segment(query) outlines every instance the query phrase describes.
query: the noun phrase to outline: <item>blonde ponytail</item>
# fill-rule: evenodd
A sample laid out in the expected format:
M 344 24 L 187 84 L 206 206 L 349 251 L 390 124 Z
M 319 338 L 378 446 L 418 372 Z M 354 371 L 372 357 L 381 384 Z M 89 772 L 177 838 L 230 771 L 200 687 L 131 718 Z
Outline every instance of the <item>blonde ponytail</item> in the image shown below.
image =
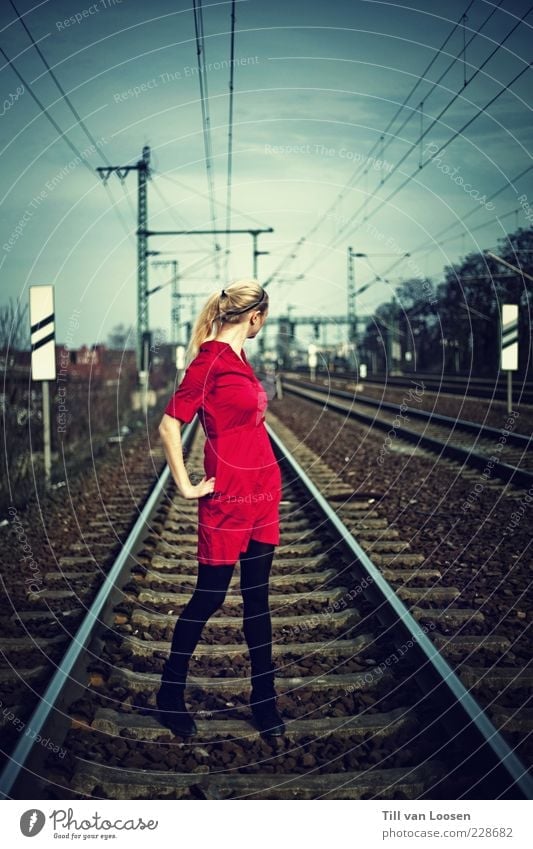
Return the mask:
M 195 358 L 203 342 L 215 337 L 220 329 L 224 324 L 237 323 L 244 320 L 243 316 L 249 309 L 256 308 L 263 313 L 268 307 L 268 294 L 255 279 L 244 278 L 233 282 L 225 288 L 210 295 L 204 304 L 195 322 L 185 356 L 186 366 Z

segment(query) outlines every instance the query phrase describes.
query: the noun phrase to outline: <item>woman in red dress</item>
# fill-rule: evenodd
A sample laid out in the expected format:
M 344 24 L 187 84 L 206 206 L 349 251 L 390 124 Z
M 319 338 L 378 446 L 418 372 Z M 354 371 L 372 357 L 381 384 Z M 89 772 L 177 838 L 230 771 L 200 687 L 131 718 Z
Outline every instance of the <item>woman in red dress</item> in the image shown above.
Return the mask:
M 280 543 L 279 506 L 282 488 L 281 474 L 264 425 L 267 394 L 248 361 L 242 345 L 245 339 L 256 337 L 268 316 L 268 295 L 256 280 L 241 280 L 210 296 L 197 318 L 188 352 L 189 365 L 177 390 L 167 405 L 159 428 L 167 460 L 178 490 L 185 499 L 198 499 L 198 575 L 194 593 L 177 620 L 169 658 L 165 664 L 160 688 L 156 698 L 162 723 L 181 735 L 192 736 L 197 732 L 196 724 L 186 709 L 184 695 L 189 662 L 206 622 L 223 604 L 236 561 L 240 560 L 240 585 L 243 601 L 243 629 L 249 650 L 251 665 L 251 686 L 250 705 L 257 728 L 262 733 L 276 736 L 285 733 L 284 723 L 277 710 L 272 657 L 272 634 L 268 594 L 268 583 L 275 546 Z M 192 485 L 184 464 L 181 441 L 181 425 L 192 420 L 197 413 L 206 436 L 204 455 L 204 476 L 198 485 Z

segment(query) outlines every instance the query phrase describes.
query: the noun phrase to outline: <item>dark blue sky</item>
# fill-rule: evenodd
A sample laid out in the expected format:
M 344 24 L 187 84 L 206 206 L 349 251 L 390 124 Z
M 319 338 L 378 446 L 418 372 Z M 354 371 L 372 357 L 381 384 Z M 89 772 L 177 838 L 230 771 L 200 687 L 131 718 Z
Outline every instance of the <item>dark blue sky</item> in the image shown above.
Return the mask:
M 401 279 L 428 274 L 437 282 L 443 268 L 473 250 L 496 247 L 498 239 L 518 226 L 528 226 L 526 201 L 533 207 L 533 170 L 517 182 L 513 179 L 531 164 L 531 69 L 451 142 L 447 142 L 523 69 L 530 58 L 532 14 L 496 49 L 529 8 L 527 2 L 471 3 L 465 23 L 436 54 L 469 4 L 466 0 L 404 4 L 363 0 L 323 2 L 240 0 L 236 7 L 234 136 L 231 226 L 275 228 L 260 239 L 259 278 L 263 282 L 290 253 L 293 257 L 269 286 L 272 313 L 343 313 L 346 308 L 346 246 L 369 256 L 355 260 L 358 285 L 382 275 L 359 299 L 359 311 L 368 314 L 391 295 Z M 91 154 L 87 137 L 62 99 L 7 0 L 1 7 L 0 45 L 85 161 L 81 165 L 3 59 L 0 133 L 2 220 L 0 255 L 3 302 L 11 296 L 26 301 L 31 284 L 55 283 L 58 342 L 64 340 L 72 310 L 81 309 L 81 325 L 70 345 L 105 341 L 113 325 L 136 321 L 135 173 L 122 186 L 114 176 L 105 190 L 94 170 L 106 157 L 114 164 L 134 163 L 145 145 L 151 145 L 154 174 L 149 187 L 149 224 L 154 230 L 211 227 L 192 7 L 184 2 L 127 0 L 15 3 L 52 68 L 102 150 Z M 203 4 L 203 11 L 217 227 L 225 227 L 228 109 L 230 2 Z M 177 258 L 183 271 L 213 250 L 212 238 L 154 239 L 150 246 Z M 225 283 L 223 260 L 218 281 L 214 261 L 183 279 L 182 292 L 211 292 Z M 251 238 L 232 236 L 229 279 L 251 274 Z M 150 298 L 150 325 L 169 331 L 170 292 L 168 288 Z M 389 123 L 433 58 L 435 62 L 386 133 Z M 150 286 L 168 279 L 168 271 L 150 271 Z M 418 145 L 413 144 L 455 97 L 454 101 Z M 468 41 L 493 13 L 460 59 L 464 38 Z M 444 143 L 446 150 L 420 170 L 420 166 Z M 457 220 L 441 245 L 436 234 Z M 388 196 L 416 171 L 414 177 L 388 201 Z M 488 204 L 489 196 L 506 184 L 506 189 Z

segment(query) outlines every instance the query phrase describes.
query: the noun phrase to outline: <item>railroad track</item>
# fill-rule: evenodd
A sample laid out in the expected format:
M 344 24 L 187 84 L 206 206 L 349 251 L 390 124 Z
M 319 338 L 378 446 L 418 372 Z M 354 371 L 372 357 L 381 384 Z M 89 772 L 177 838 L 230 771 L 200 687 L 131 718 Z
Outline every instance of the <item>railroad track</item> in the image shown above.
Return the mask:
M 160 472 L 166 463 L 162 446 L 146 447 L 146 434 L 132 436 L 119 450 L 112 448 L 96 464 L 94 477 L 88 475 L 78 481 L 69 480 L 69 486 L 50 493 L 39 505 L 40 515 L 15 513 L 16 526 L 12 529 L 6 521 L 2 528 L 2 597 L 0 603 L 0 642 L 2 653 L 0 664 L 1 701 L 0 722 L 0 747 L 3 763 L 19 741 L 55 670 L 59 667 L 102 584 L 120 553 L 154 480 L 154 468 Z M 32 526 L 42 521 L 42 533 Z M 158 437 L 152 432 L 152 441 Z
M 404 404 L 397 404 L 306 381 L 296 381 L 283 377 L 282 384 L 284 391 L 297 395 L 363 422 L 373 428 L 386 431 L 391 441 L 397 438 L 413 443 L 444 457 L 454 459 L 485 473 L 486 479 L 497 478 L 525 487 L 533 487 L 533 434 L 527 435 L 514 432 L 516 417 L 506 417 L 500 430 L 475 422 L 452 418 Z M 388 453 L 387 436 L 382 447 L 383 457 Z
M 442 584 L 439 571 L 430 568 L 389 523 L 372 496 L 359 497 L 270 413 L 272 439 L 282 462 L 284 489 L 281 507 L 281 543 L 275 554 L 271 582 L 271 604 L 278 703 L 288 726 L 284 738 L 263 739 L 253 727 L 247 701 L 249 689 L 248 653 L 242 632 L 238 564 L 223 608 L 209 621 L 191 661 L 186 700 L 198 723 L 198 736 L 185 741 L 158 723 L 154 698 L 176 618 L 194 588 L 197 505 L 175 494 L 168 503 L 162 496 L 169 469 L 161 478 L 79 631 L 29 727 L 61 743 L 65 757 L 25 741 L 2 776 L 2 793 L 26 798 L 456 798 L 533 798 L 533 791 L 519 752 L 512 705 L 492 701 L 484 713 L 477 700 L 480 682 L 484 692 L 515 682 L 518 701 L 529 684 L 530 670 L 493 664 L 507 644 L 495 634 L 481 632 L 479 611 L 460 605 L 461 588 Z M 192 424 L 183 436 L 190 469 L 201 475 L 203 435 Z M 503 719 L 509 740 L 493 726 L 490 713 Z
M 446 375 L 439 376 L 433 373 L 415 373 L 404 375 L 377 374 L 365 379 L 364 384 L 383 388 L 411 388 L 414 382 L 424 383 L 428 391 L 440 394 L 456 395 L 461 398 L 506 401 L 507 397 L 507 391 L 506 378 L 481 378 Z M 520 405 L 533 404 L 533 386 L 531 381 L 525 381 L 515 378 L 513 394 Z M 345 381 L 352 381 L 357 378 L 354 372 L 344 372 L 334 371 L 326 373 L 317 369 L 317 377 Z M 295 373 L 300 371 L 300 376 L 310 373 L 308 367 L 299 369 L 292 369 Z

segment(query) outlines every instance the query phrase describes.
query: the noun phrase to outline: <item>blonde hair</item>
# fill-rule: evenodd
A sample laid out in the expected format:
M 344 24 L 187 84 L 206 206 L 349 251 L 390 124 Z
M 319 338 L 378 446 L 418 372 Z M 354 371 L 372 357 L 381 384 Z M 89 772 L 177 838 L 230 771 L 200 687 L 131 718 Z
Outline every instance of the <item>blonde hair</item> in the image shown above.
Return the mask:
M 221 327 L 225 324 L 237 324 L 244 320 L 241 315 L 251 309 L 256 309 L 263 313 L 268 307 L 268 294 L 261 286 L 257 280 L 248 278 L 235 281 L 223 289 L 212 294 L 204 304 L 195 322 L 192 332 L 190 341 L 185 354 L 186 366 L 196 357 L 202 343 L 207 340 L 215 337 Z

